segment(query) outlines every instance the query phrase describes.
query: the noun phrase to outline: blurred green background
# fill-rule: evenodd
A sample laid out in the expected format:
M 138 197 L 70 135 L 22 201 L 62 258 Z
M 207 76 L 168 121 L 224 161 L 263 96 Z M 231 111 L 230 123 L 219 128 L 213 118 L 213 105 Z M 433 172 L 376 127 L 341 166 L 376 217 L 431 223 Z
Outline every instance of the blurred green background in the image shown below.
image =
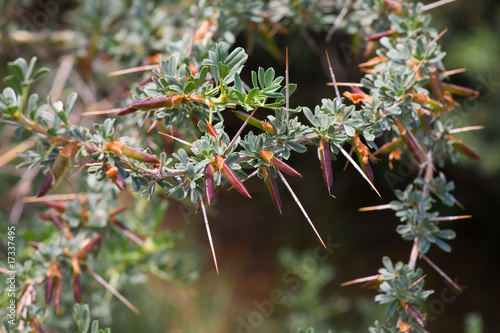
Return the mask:
M 170 285 L 151 277 L 150 282 L 128 288 L 123 292 L 143 313 L 138 317 L 116 300 L 111 327 L 113 332 L 295 332 L 297 328 L 314 326 L 317 332 L 365 332 L 375 319 L 383 319 L 385 308 L 374 303 L 375 290 L 362 289 L 358 286 L 340 287 L 340 283 L 356 278 L 376 274 L 384 254 L 394 260 L 407 262 L 411 247 L 394 232 L 399 220 L 391 212 L 358 213 L 359 207 L 383 204 L 395 199 L 386 178 L 393 175 L 403 179 L 395 187 L 402 188 L 415 177 L 416 171 L 403 162 L 390 171 L 384 158 L 375 168 L 375 184 L 383 196 L 379 199 L 351 166 L 344 171 L 345 159 L 334 162 L 334 199 L 327 195 L 315 150 L 304 155 L 291 157 L 291 163 L 305 177 L 289 181 L 323 237 L 330 241 L 332 253 L 321 252 L 315 236 L 293 201 L 281 187 L 284 215 L 277 213 L 261 183 L 256 180 L 248 182 L 248 188 L 253 197 L 251 201 L 224 191 L 219 192 L 217 205 L 208 211 L 221 274 L 216 276 L 201 216 L 191 214 L 192 209 L 170 201 L 165 218 L 165 228 L 185 233 L 180 250 L 195 261 L 199 261 L 202 268 L 199 279 L 192 285 L 185 287 Z M 498 309 L 500 258 L 496 238 L 500 233 L 500 112 L 496 111 L 500 103 L 500 3 L 493 0 L 476 1 L 459 0 L 432 11 L 433 24 L 438 30 L 449 29 L 440 42 L 447 55 L 443 62 L 448 70 L 465 67 L 467 72 L 452 76 L 451 82 L 476 89 L 482 94 L 475 100 L 460 100 L 461 106 L 457 111 L 456 126 L 485 125 L 485 129 L 456 135 L 484 157 L 479 161 L 469 161 L 463 158 L 455 165 L 448 164 L 445 170 L 448 178 L 456 183 L 455 197 L 465 206 L 466 210 L 443 208 L 442 215 L 472 214 L 474 218 L 448 223 L 457 233 L 450 254 L 432 248 L 428 256 L 464 288 L 466 293 L 454 295 L 438 274 L 422 261 L 417 262 L 427 274 L 426 287 L 437 291 L 430 298 L 429 332 L 464 332 L 483 321 L 485 332 L 499 332 Z M 291 100 L 292 105 L 316 106 L 323 96 L 334 96 L 333 90 L 325 85 L 330 79 L 322 52 L 318 56 L 299 33 L 276 37 L 280 49 L 288 47 L 290 55 L 290 81 L 298 83 L 298 90 Z M 310 31 L 320 50 L 327 49 L 333 60 L 337 81 L 357 82 L 360 77 L 356 62 L 363 62 L 345 46 L 350 44 L 350 36 L 336 32 L 331 42 L 324 42 L 324 35 Z M 277 62 L 263 48 L 255 47 L 245 70 L 247 76 L 251 69 L 272 67 L 284 74 L 284 64 Z M 236 45 L 246 46 L 247 36 L 243 35 L 237 37 Z M 44 61 L 51 61 L 50 53 L 38 55 Z M 228 131 L 236 131 L 239 122 L 235 121 Z

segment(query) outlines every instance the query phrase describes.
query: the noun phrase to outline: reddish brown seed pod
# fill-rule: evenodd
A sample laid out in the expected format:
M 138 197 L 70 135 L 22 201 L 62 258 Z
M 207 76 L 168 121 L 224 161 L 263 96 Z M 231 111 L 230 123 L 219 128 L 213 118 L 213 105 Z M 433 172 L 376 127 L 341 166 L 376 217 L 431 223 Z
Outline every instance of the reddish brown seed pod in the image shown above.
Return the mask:
M 102 234 L 99 234 L 93 238 L 89 240 L 84 240 L 86 241 L 82 242 L 81 247 L 78 252 L 76 256 L 79 259 L 84 259 L 91 250 L 98 244 L 102 237 Z
M 182 95 L 175 95 L 171 96 L 152 99 L 151 97 L 135 102 L 130 105 L 123 108 L 116 114 L 121 115 L 125 115 L 129 114 L 138 110 L 144 110 L 164 108 L 170 109 L 174 108 L 178 106 L 185 101 L 185 97 Z
M 221 172 L 224 177 L 230 182 L 239 193 L 246 197 L 251 198 L 246 188 L 243 184 L 242 182 L 234 172 L 227 164 L 223 158 L 217 155 L 214 159 L 217 166 Z
M 80 274 L 74 274 L 72 280 L 73 289 L 74 295 L 74 299 L 75 303 L 81 303 L 81 287 Z
M 320 141 L 318 149 L 319 159 L 320 157 L 322 171 L 324 180 L 328 190 L 328 192 L 331 196 L 331 189 L 333 182 L 333 175 L 330 155 L 329 151 L 329 147 L 327 138 L 322 137 Z
M 272 165 L 276 168 L 290 175 L 295 177 L 297 176 L 302 178 L 302 176 L 300 173 L 284 162 L 276 158 L 272 152 L 268 150 L 262 150 L 259 152 L 262 158 L 268 163 Z
M 124 155 L 131 158 L 142 162 L 156 164 L 160 163 L 160 160 L 155 156 L 148 153 L 126 145 L 124 145 L 121 149 Z
M 262 172 L 264 181 L 269 192 L 273 202 L 275 206 L 282 215 L 282 205 L 277 185 L 276 181 L 273 176 L 269 174 L 269 172 L 268 168 L 264 165 L 262 165 Z
M 217 137 L 218 135 L 217 131 L 215 129 L 212 124 L 211 125 L 207 119 L 206 122 L 206 123 L 208 131 L 209 134 L 214 137 Z
M 204 189 L 206 198 L 209 205 L 213 202 L 215 194 L 214 187 L 214 176 L 215 170 L 213 165 L 209 163 L 205 166 Z

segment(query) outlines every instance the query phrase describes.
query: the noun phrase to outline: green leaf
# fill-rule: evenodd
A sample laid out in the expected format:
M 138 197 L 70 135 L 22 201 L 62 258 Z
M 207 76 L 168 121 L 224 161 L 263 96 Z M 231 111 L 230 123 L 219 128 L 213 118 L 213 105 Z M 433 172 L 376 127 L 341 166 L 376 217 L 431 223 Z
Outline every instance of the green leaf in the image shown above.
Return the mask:
M 258 72 L 258 78 L 259 86 L 263 88 L 265 87 L 265 72 L 263 68 L 261 67 L 259 67 Z
M 196 83 L 194 81 L 190 81 L 188 82 L 187 82 L 183 90 L 184 95 L 185 94 L 188 94 L 196 88 Z
M 27 66 L 26 60 L 22 59 L 23 58 L 19 58 L 14 61 L 15 62 L 11 62 L 7 63 L 9 72 L 20 82 L 21 82 L 25 81 L 25 77 Z
M 75 304 L 73 308 L 73 316 L 77 324 L 80 333 L 87 333 L 90 327 L 90 312 L 88 304 L 82 304 L 84 305 L 76 304 Z
M 275 70 L 271 67 L 265 72 L 264 79 L 264 83 L 265 87 L 266 87 L 270 86 L 274 79 L 275 75 Z
M 447 252 L 451 252 L 451 246 L 445 242 L 441 240 L 442 239 L 436 237 L 435 240 L 435 244 L 444 251 Z
M 74 106 L 75 102 L 77 98 L 77 94 L 76 92 L 72 92 L 68 97 L 64 106 L 64 112 L 66 116 L 69 116 Z
M 39 105 L 39 96 L 35 93 L 29 97 L 28 104 L 28 109 L 30 117 L 32 120 L 36 120 L 35 115 Z
M 15 79 L 13 75 L 9 75 L 11 76 L 4 77 L 3 81 L 7 86 L 12 88 L 17 94 L 21 95 L 22 93 L 22 88 L 17 79 Z
M 244 88 L 240 77 L 239 74 L 236 73 L 234 79 L 234 86 L 237 91 L 244 95 L 246 92 Z
M 97 320 L 93 320 L 91 329 L 91 333 L 99 333 L 99 324 Z
M 344 124 L 344 129 L 346 134 L 351 137 L 354 137 L 355 133 L 355 129 L 351 126 L 346 124 Z
M 444 230 L 440 230 L 440 232 L 436 235 L 437 237 L 449 240 L 453 239 L 457 236 L 456 235 L 455 231 L 454 231 L 450 229 L 446 229 Z
M 17 140 L 21 140 L 22 138 L 22 136 L 24 128 L 21 125 L 19 128 L 18 126 L 14 132 L 14 136 Z
M 252 89 L 251 89 L 247 96 L 245 100 L 245 103 L 251 103 L 256 95 L 257 95 L 260 90 L 258 89 L 260 88 L 254 88 Z
M 32 57 L 29 64 L 27 69 L 25 73 L 25 81 L 29 80 L 33 72 L 37 59 L 37 57 Z
M 304 145 L 293 142 L 288 142 L 287 144 L 295 151 L 299 153 L 303 153 L 307 151 L 307 149 Z
M 50 69 L 46 67 L 41 67 L 43 68 L 38 69 L 33 76 L 33 79 L 37 79 L 40 78 L 46 74 L 50 72 Z

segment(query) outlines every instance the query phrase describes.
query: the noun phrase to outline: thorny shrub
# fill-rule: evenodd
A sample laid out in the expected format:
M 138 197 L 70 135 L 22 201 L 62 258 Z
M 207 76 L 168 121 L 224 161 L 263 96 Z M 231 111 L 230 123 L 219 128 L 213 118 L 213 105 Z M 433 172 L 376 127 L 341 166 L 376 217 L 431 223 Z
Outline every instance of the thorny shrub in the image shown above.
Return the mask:
M 452 251 L 447 241 L 456 237 L 454 231 L 441 228 L 440 222 L 462 216 L 442 216 L 432 207 L 437 201 L 449 206 L 459 204 L 451 193 L 455 185 L 439 170 L 448 161 L 455 162 L 460 154 L 476 160 L 480 157 L 454 135 L 465 129 L 453 128 L 454 96 L 476 97 L 476 91 L 450 83 L 452 71 L 445 71 L 442 61 L 445 56 L 438 43 L 441 34 L 431 27 L 428 11 L 440 4 L 405 3 L 395 0 L 305 1 L 219 1 L 165 10 L 153 1 L 145 5 L 116 1 L 109 7 L 97 2 L 82 2 L 74 13 L 80 15 L 73 32 L 79 42 L 70 47 L 89 70 L 99 53 L 122 65 L 140 65 L 147 56 L 151 64 L 130 70 L 149 72 L 142 82 L 132 83 L 132 95 L 116 109 L 100 113 L 108 115 L 89 128 L 71 119 L 78 93 L 70 93 L 64 101 L 43 100 L 31 89 L 48 70 L 37 65 L 36 58 L 15 60 L 6 64 L 11 75 L 4 78 L 5 87 L 0 97 L 0 118 L 3 130 L 14 127 L 14 135 L 21 146 L 12 147 L 23 159 L 17 167 L 40 170 L 45 175 L 33 201 L 42 201 L 47 208 L 36 216 L 55 227 L 43 230 L 43 241 L 24 244 L 23 258 L 1 272 L 14 276 L 20 287 L 15 293 L 16 307 L 3 323 L 7 331 L 42 332 L 42 327 L 67 327 L 68 319 L 55 320 L 73 303 L 75 320 L 81 333 L 91 328 L 88 305 L 79 306 L 83 294 L 94 293 L 94 301 L 107 289 L 134 311 L 138 310 L 120 294 L 116 269 L 128 273 L 129 280 L 146 270 L 168 281 L 193 279 L 176 262 L 172 254 L 179 237 L 160 228 L 163 210 L 150 210 L 134 206 L 135 192 L 157 205 L 161 195 L 191 201 L 203 215 L 217 274 L 219 270 L 205 207 L 214 203 L 217 187 L 232 187 L 244 197 L 252 198 L 243 181 L 258 177 L 279 212 L 283 211 L 277 183 L 283 182 L 323 246 L 323 241 L 286 178 L 303 176 L 286 161 L 293 155 L 316 149 L 326 188 L 325 194 L 334 196 L 332 162 L 342 154 L 358 171 L 377 195 L 372 165 L 382 154 L 389 154 L 389 164 L 407 152 L 420 171 L 418 177 L 404 189 L 395 191 L 396 200 L 386 205 L 362 209 L 393 209 L 401 222 L 395 231 L 414 245 L 407 264 L 384 257 L 378 274 L 344 283 L 363 282 L 380 290 L 374 301 L 387 305 L 386 318 L 370 327 L 370 332 L 425 332 L 427 298 L 433 291 L 424 289 L 425 276 L 416 263 L 421 257 L 460 291 L 458 286 L 425 255 L 433 244 L 447 252 Z M 242 47 L 231 48 L 236 36 L 247 27 L 265 40 L 272 55 L 282 56 L 272 35 L 298 29 L 320 31 L 342 29 L 364 41 L 369 59 L 360 65 L 365 78 L 340 95 L 330 66 L 336 98 L 325 97 L 317 107 L 289 106 L 289 96 L 302 86 L 288 82 L 287 72 L 281 77 L 273 67 L 250 72 L 251 82 L 244 82 L 241 77 L 248 55 Z M 232 117 L 241 118 L 241 129 L 236 133 L 225 132 L 224 119 Z M 71 178 L 74 194 L 57 195 L 57 190 Z M 103 317 L 109 315 L 109 305 L 94 303 Z M 2 309 L 11 301 L 4 292 Z M 92 332 L 100 332 L 96 321 L 92 323 Z M 102 288 L 90 287 L 93 278 Z M 95 31 L 88 39 L 83 32 Z M 298 121 L 301 113 L 308 122 Z M 72 288 L 73 295 L 61 292 Z M 252 129 L 240 136 L 244 127 Z M 18 229 L 19 236 L 29 231 Z

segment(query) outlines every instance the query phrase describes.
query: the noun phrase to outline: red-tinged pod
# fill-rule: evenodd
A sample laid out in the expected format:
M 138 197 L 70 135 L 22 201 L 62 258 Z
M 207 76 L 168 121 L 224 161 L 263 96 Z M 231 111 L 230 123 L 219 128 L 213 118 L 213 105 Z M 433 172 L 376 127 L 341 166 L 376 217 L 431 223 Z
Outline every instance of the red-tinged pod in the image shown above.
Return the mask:
M 402 143 L 403 142 L 403 138 L 401 137 L 397 138 L 392 138 L 394 139 L 390 142 L 388 142 L 383 145 L 376 151 L 372 154 L 375 155 L 389 153 L 394 150 L 398 148 Z
M 204 181 L 204 189 L 206 198 L 209 205 L 213 202 L 215 194 L 214 187 L 214 176 L 215 170 L 213 165 L 209 163 L 205 166 Z
M 371 166 L 370 162 L 366 162 L 368 163 L 361 163 L 361 167 L 366 176 L 367 176 L 373 184 L 374 181 L 374 175 L 373 170 Z
M 262 172 L 264 180 L 264 181 L 271 196 L 273 202 L 275 206 L 282 215 L 282 205 L 278 189 L 277 184 L 274 178 L 269 173 L 269 171 L 265 165 L 262 165 Z
M 240 119 L 246 122 L 248 118 L 248 124 L 249 124 L 255 127 L 270 133 L 271 134 L 273 134 L 273 130 L 271 125 L 266 121 L 263 121 L 256 118 L 242 111 L 236 110 L 232 110 L 233 113 Z
M 67 204 L 58 202 L 52 201 L 45 201 L 44 203 L 47 207 L 52 208 L 60 212 L 65 212 L 66 210 L 66 205 Z
M 478 96 L 479 92 L 475 90 L 465 87 L 443 82 L 442 84 L 443 90 L 459 96 L 469 97 L 474 98 Z
M 56 278 L 55 276 L 48 276 L 45 285 L 45 301 L 46 305 L 49 305 L 51 301 L 53 292 L 53 289 Z
M 268 150 L 262 150 L 259 152 L 262 158 L 268 163 L 272 165 L 276 168 L 290 175 L 295 177 L 297 176 L 302 178 L 302 176 L 300 173 L 284 162 L 276 158 L 272 152 Z
M 419 164 L 423 163 L 425 158 L 424 157 L 422 153 L 421 149 L 418 143 L 418 142 L 411 131 L 407 131 L 404 137 L 405 142 L 413 157 L 416 159 Z
M 384 31 L 373 34 L 365 37 L 365 41 L 375 41 L 379 40 L 383 37 L 397 37 L 402 35 L 402 33 L 400 33 L 395 30 L 391 30 Z
M 402 12 L 402 6 L 401 2 L 390 0 L 384 0 L 385 5 L 397 13 L 401 14 Z
M 440 75 L 438 71 L 436 69 L 436 71 L 429 73 L 429 87 L 432 92 L 437 99 L 442 103 L 446 103 L 446 101 L 444 97 L 444 90 L 442 81 L 440 79 Z
M 62 290 L 62 279 L 58 277 L 57 282 L 56 289 L 54 297 L 54 304 L 56 311 L 56 313 L 59 313 L 60 305 Z M 62 273 L 61 274 L 62 276 Z
M 326 185 L 329 193 L 331 196 L 331 189 L 333 182 L 333 174 L 328 142 L 326 138 L 321 138 L 319 143 L 318 152 L 320 159 L 323 176 Z
M 273 158 L 272 163 L 272 165 L 291 176 L 298 177 L 302 178 L 302 175 L 300 173 L 284 162 L 276 158 Z
M 140 161 L 147 163 L 157 164 L 161 162 L 160 161 L 157 157 L 150 154 L 144 151 L 142 151 L 132 147 L 124 145 L 122 148 L 123 155 L 134 159 Z
M 71 258 L 71 262 L 74 274 L 81 274 L 81 269 L 79 261 L 77 257 L 76 256 Z
M 418 310 L 417 310 L 411 305 L 407 303 L 402 300 L 400 300 L 400 304 L 401 304 L 403 308 L 407 313 L 409 315 L 422 327 L 426 326 L 425 325 L 425 320 Z
M 215 159 L 217 166 L 221 172 L 224 177 L 230 182 L 239 193 L 246 197 L 251 198 L 246 188 L 243 184 L 242 182 L 234 172 L 227 164 L 223 158 L 219 156 L 216 156 Z
M 102 237 L 102 234 L 98 234 L 98 235 L 91 239 L 92 240 L 87 240 L 83 242 L 81 247 L 78 252 L 76 258 L 81 259 L 85 258 L 90 251 L 98 244 Z
M 122 191 L 126 189 L 126 183 L 124 179 L 119 172 L 113 177 L 113 180 L 116 186 Z
M 39 188 L 37 195 L 37 197 L 41 197 L 46 194 L 51 187 L 55 184 L 55 178 L 51 171 L 49 169 L 49 171 L 44 178 Z
M 29 242 L 28 244 L 35 249 L 38 249 L 39 245 L 38 246 L 38 242 Z
M 78 146 L 78 143 L 72 142 L 66 145 L 59 153 L 53 163 L 49 171 L 42 182 L 36 197 L 40 197 L 46 194 L 51 187 L 54 190 L 59 186 L 67 171 L 69 167 L 73 154 Z
M 171 109 L 176 107 L 180 105 L 184 100 L 184 96 L 180 95 L 174 95 L 172 96 L 164 97 L 152 99 L 148 98 L 135 102 L 130 105 L 123 108 L 116 114 L 121 115 L 125 115 L 129 114 L 138 110 L 147 110 L 152 109 L 167 108 Z
M 395 120 L 394 122 L 398 128 L 398 129 L 404 140 L 410 152 L 415 159 L 416 159 L 419 164 L 422 164 L 424 160 L 420 146 L 411 131 L 407 130 L 403 123 L 399 121 Z
M 74 274 L 72 280 L 73 289 L 74 295 L 74 299 L 75 303 L 81 303 L 81 287 L 80 274 Z
M 43 329 L 42 329 L 40 324 L 37 318 L 33 317 L 35 318 L 32 318 L 33 322 L 34 332 L 37 333 L 44 333 Z
M 49 213 L 50 219 L 56 225 L 58 229 L 62 231 L 64 227 L 62 222 L 59 217 L 60 216 L 54 215 L 56 214 Z
M 454 137 L 448 134 L 447 139 L 448 140 L 452 141 L 452 146 L 459 152 L 468 157 L 472 159 L 478 160 L 482 157 L 475 152 L 469 147 L 461 142 L 461 140 L 457 139 Z
M 207 119 L 206 118 L 206 123 L 208 131 L 209 134 L 214 137 L 217 137 L 218 135 L 217 131 L 215 129 L 212 124 L 209 123 Z

